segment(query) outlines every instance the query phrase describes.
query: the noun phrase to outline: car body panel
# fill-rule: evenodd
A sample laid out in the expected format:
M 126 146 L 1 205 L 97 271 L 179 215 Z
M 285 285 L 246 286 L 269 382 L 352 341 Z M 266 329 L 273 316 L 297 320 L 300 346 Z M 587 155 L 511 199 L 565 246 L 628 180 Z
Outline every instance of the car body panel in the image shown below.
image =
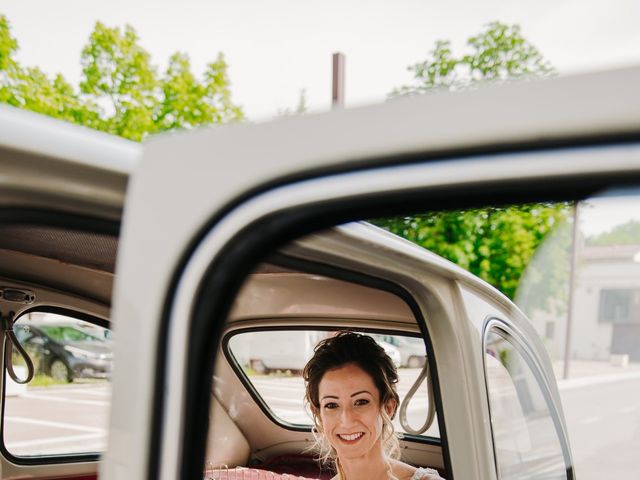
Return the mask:
M 3 173 L 0 179 L 0 203 L 3 208 L 11 207 L 40 209 L 98 217 L 120 221 L 128 177 L 137 164 L 142 150 L 139 144 L 25 111 L 0 105 L 0 163 Z

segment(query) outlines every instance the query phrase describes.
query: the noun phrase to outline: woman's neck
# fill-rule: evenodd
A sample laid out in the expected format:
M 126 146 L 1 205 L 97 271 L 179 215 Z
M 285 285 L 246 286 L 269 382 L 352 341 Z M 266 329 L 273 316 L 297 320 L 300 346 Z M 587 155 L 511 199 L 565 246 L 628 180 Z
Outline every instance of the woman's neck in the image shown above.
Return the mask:
M 390 464 L 385 459 L 383 455 L 376 455 L 371 458 L 367 457 L 363 457 L 354 459 L 338 459 L 338 470 L 340 480 L 357 480 L 361 479 L 376 480 L 388 480 Z

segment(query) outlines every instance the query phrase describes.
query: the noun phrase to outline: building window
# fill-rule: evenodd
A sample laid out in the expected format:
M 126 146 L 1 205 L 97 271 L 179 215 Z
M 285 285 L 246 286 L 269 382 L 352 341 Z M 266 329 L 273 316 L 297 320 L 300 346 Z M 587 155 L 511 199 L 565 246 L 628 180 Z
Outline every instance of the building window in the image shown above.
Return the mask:
M 599 317 L 598 321 L 601 323 L 624 324 L 629 323 L 640 323 L 640 290 L 622 289 L 605 289 L 600 291 L 599 308 Z

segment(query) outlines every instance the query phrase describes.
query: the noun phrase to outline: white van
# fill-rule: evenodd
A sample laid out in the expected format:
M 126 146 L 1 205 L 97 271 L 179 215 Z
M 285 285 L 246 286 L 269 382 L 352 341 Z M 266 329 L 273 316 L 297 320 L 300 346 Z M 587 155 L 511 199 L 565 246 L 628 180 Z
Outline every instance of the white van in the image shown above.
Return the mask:
M 248 333 L 242 337 L 242 342 L 232 343 L 231 347 L 238 363 L 250 369 L 257 374 L 265 374 L 276 371 L 287 372 L 301 372 L 306 364 L 312 357 L 316 346 L 320 341 L 336 333 L 305 330 L 284 332 L 274 331 L 262 331 L 258 333 Z M 393 361 L 396 366 L 401 366 L 401 354 L 398 348 L 391 344 L 372 335 Z M 424 353 L 424 343 L 421 349 Z
M 275 371 L 301 371 L 312 356 L 315 347 L 320 340 L 327 337 L 330 333 L 319 332 L 304 330 L 286 332 L 272 331 L 262 331 L 258 333 L 248 333 L 242 337 L 242 341 L 233 341 L 236 337 L 232 338 L 230 347 L 240 365 L 250 368 L 257 374 L 265 374 Z

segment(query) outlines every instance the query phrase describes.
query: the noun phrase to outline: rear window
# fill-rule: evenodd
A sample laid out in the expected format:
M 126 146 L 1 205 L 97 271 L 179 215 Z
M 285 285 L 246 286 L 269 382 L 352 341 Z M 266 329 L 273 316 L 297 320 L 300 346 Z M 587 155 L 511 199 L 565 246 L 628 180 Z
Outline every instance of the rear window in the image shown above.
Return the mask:
M 287 330 L 283 329 L 242 332 L 234 334 L 227 343 L 227 350 L 235 364 L 236 370 L 276 422 L 286 425 L 312 427 L 312 419 L 310 411 L 304 403 L 305 392 L 302 371 L 306 363 L 311 357 L 318 342 L 335 334 L 332 330 Z M 379 345 L 383 347 L 398 369 L 399 381 L 397 387 L 401 403 L 407 398 L 407 393 L 418 379 L 425 365 L 427 356 L 425 344 L 422 339 L 405 335 L 358 332 L 370 335 Z M 420 430 L 428 416 L 430 407 L 428 382 L 424 380 L 406 406 L 406 422 L 403 426 L 398 413 L 394 420 L 396 432 L 407 433 L 407 424 L 413 432 Z M 441 438 L 435 416 L 433 422 L 421 435 L 436 438 Z

